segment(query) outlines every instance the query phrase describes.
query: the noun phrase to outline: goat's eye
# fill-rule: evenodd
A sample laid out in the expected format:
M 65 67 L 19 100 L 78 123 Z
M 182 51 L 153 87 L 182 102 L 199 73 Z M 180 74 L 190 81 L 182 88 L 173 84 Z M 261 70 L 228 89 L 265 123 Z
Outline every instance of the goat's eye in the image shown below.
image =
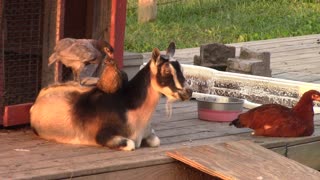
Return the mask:
M 163 76 L 167 76 L 171 74 L 171 72 L 170 65 L 168 64 L 164 64 L 161 69 L 161 73 Z

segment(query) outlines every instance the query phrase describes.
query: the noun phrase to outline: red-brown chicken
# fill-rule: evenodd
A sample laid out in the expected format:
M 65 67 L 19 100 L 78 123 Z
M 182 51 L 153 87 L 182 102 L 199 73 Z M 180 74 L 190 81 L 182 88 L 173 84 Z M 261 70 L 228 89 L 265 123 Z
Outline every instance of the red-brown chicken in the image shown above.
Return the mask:
M 113 58 L 113 53 L 112 51 L 108 51 L 107 47 L 105 52 L 107 55 L 104 61 L 105 65 L 104 69 L 97 83 L 97 86 L 98 88 L 106 93 L 114 93 L 118 90 L 124 85 L 128 82 L 128 77 L 126 73 L 118 68 L 117 64 Z
M 49 66 L 55 62 L 59 61 L 66 66 L 72 69 L 74 80 L 80 82 L 80 74 L 84 67 L 89 64 L 99 64 L 105 56 L 105 48 L 113 52 L 113 49 L 111 45 L 105 41 L 101 40 L 87 39 L 82 39 L 64 38 L 57 43 L 52 54 L 49 58 L 48 66 Z
M 320 93 L 315 90 L 309 90 L 303 94 L 299 101 L 293 108 L 289 108 L 278 104 L 267 104 L 259 106 L 239 115 L 237 119 L 233 120 L 230 124 L 230 126 L 233 125 L 239 128 L 245 127 L 250 128 L 254 130 L 253 134 L 257 136 L 285 137 L 292 137 L 309 136 L 313 134 L 314 130 L 314 121 L 313 100 L 320 101 Z

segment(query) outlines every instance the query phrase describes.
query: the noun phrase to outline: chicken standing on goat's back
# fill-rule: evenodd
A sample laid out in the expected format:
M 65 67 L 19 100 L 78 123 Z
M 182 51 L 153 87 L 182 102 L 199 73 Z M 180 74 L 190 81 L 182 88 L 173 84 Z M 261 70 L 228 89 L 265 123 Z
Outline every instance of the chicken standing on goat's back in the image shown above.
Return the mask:
M 49 58 L 49 66 L 55 62 L 59 61 L 67 67 L 71 68 L 74 76 L 74 80 L 80 83 L 80 74 L 85 66 L 89 64 L 100 64 L 105 55 L 105 48 L 113 52 L 113 49 L 111 45 L 105 41 L 101 40 L 88 39 L 84 39 L 64 38 L 57 43 L 52 54 Z
M 126 73 L 118 68 L 117 64 L 113 58 L 113 52 L 107 49 L 105 49 L 107 55 L 104 61 L 105 65 L 104 69 L 97 83 L 97 87 L 101 90 L 106 93 L 114 93 L 124 85 L 128 82 L 128 77 Z
M 250 128 L 254 130 L 253 134 L 259 136 L 284 137 L 292 137 L 309 136 L 313 134 L 314 130 L 314 120 L 313 101 L 320 101 L 320 93 L 315 90 L 309 90 L 303 94 L 299 101 L 293 108 L 289 108 L 278 104 L 267 104 L 259 106 L 239 115 L 237 119 L 233 120 L 230 124 L 235 126 L 239 128 L 245 127 Z

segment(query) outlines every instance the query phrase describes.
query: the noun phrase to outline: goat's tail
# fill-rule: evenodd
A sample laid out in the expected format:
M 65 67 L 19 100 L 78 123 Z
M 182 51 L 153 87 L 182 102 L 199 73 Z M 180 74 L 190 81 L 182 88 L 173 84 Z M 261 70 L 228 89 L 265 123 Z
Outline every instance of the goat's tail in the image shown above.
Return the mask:
M 56 53 L 53 53 L 49 58 L 48 62 L 48 66 L 49 66 L 58 60 Z

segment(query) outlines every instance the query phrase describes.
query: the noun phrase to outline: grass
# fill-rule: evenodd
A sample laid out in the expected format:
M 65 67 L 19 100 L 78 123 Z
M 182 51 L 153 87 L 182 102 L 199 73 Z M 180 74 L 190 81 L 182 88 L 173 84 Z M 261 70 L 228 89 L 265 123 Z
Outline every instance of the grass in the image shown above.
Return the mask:
M 164 51 L 170 41 L 175 41 L 178 49 L 183 48 L 197 47 L 203 44 L 215 42 L 224 43 L 231 43 L 285 37 L 295 36 L 320 33 L 320 4 L 319 0 L 181 0 L 160 4 L 165 0 L 158 0 L 158 12 L 157 19 L 152 22 L 142 24 L 137 22 L 137 17 L 136 0 L 128 0 L 127 20 L 125 38 L 125 50 L 132 52 L 150 52 L 155 46 Z

